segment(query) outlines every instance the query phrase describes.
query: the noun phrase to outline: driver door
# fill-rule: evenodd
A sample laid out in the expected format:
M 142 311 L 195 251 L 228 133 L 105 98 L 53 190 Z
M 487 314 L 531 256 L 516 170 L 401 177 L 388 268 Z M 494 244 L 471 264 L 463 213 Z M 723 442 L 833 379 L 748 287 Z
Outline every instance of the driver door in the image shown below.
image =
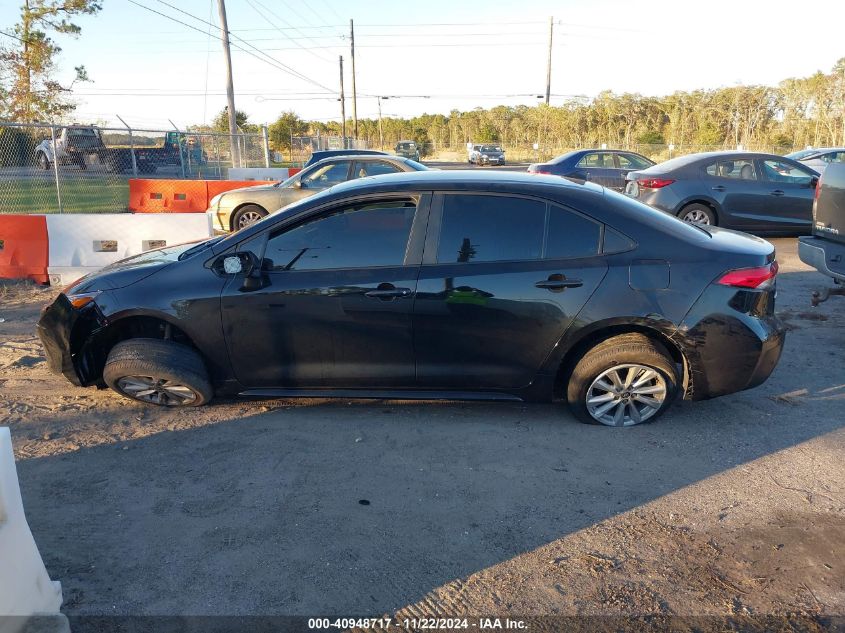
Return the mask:
M 241 274 L 232 277 L 222 293 L 223 328 L 233 369 L 238 381 L 248 389 L 359 388 L 412 388 L 415 378 L 411 319 L 428 210 L 428 196 L 375 197 L 364 202 L 347 203 L 279 229 L 269 228 L 256 246 L 249 249 L 261 259 L 260 283 L 253 290 Z

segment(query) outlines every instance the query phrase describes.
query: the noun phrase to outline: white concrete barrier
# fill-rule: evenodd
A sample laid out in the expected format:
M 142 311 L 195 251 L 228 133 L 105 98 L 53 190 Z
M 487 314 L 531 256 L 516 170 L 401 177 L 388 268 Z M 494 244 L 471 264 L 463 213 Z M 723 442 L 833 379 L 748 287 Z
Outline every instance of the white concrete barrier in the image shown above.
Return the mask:
M 51 285 L 64 286 L 87 274 L 114 262 L 149 250 L 213 236 L 212 224 L 206 213 L 161 213 L 157 214 L 50 214 L 46 216 L 49 250 L 48 273 Z
M 289 170 L 286 168 L 229 168 L 227 171 L 227 179 L 231 180 L 248 181 L 252 180 L 259 181 L 279 181 L 286 180 L 289 176 Z
M 20 493 L 10 434 L 8 427 L 0 427 L 0 632 L 22 630 L 25 625 L 25 616 L 58 616 L 62 600 L 61 584 L 50 580 L 26 520 Z M 3 616 L 19 616 L 14 618 L 7 618 Z

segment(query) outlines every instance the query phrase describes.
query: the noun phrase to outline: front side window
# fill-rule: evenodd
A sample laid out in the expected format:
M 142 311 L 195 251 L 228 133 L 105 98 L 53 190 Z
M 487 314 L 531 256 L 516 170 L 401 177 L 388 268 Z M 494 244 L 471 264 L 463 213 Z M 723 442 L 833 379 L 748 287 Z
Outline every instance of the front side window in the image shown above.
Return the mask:
M 412 200 L 391 200 L 377 203 L 364 203 L 333 212 L 270 236 L 265 250 L 263 268 L 272 271 L 366 268 L 403 265 L 417 203 Z
M 787 183 L 792 184 L 809 185 L 813 178 L 813 174 L 798 167 L 784 161 L 772 160 L 765 160 L 763 163 L 763 169 L 766 179 L 770 181 Z
M 757 180 L 755 168 L 752 160 L 748 159 L 738 159 L 736 160 L 723 160 L 712 163 L 706 166 L 705 170 L 708 175 L 716 177 L 743 180 Z
M 347 180 L 349 171 L 350 161 L 341 161 L 321 166 L 317 168 L 312 172 L 302 177 L 301 181 L 304 186 L 317 188 L 328 187 Z
M 620 168 L 625 169 L 645 169 L 653 165 L 652 163 L 639 156 L 630 154 L 618 154 L 617 156 Z
M 525 260 L 535 260 L 541 258 L 545 224 L 546 206 L 543 202 L 506 196 L 482 195 L 445 195 L 444 200 L 441 231 L 437 252 L 437 263 L 456 263 Z

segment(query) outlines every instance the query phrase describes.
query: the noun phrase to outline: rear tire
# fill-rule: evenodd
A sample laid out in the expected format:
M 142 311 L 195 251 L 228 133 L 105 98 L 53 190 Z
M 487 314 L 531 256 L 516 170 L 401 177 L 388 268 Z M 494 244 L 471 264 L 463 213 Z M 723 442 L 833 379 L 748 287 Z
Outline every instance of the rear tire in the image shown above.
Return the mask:
M 689 223 L 707 226 L 717 226 L 717 219 L 715 213 L 709 206 L 698 203 L 693 203 L 682 208 L 678 215 L 679 218 Z
M 237 231 L 254 223 L 268 215 L 267 211 L 259 205 L 249 204 L 240 208 L 234 215 L 232 219 L 232 230 Z
M 609 338 L 589 350 L 576 365 L 572 372 L 566 389 L 567 401 L 572 412 L 581 421 L 590 424 L 601 424 L 609 426 L 630 426 L 655 420 L 666 411 L 678 394 L 679 379 L 675 364 L 663 346 L 641 334 L 626 334 Z
M 199 406 L 208 402 L 214 395 L 202 357 L 193 348 L 167 340 L 139 338 L 120 342 L 113 347 L 108 356 L 103 372 L 103 379 L 107 385 L 122 396 L 145 403 L 171 407 Z

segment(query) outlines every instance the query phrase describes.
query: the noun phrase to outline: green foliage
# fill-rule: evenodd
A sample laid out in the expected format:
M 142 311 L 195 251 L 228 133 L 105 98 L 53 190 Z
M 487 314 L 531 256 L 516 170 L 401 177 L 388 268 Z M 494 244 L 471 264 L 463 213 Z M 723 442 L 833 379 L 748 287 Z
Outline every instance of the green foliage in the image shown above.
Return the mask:
M 214 131 L 218 132 L 229 133 L 228 105 L 224 107 L 214 118 L 212 124 Z M 237 127 L 244 132 L 254 132 L 258 131 L 259 127 L 253 124 L 249 123 L 247 114 L 239 110 L 236 110 L 235 117 Z
M 0 76 L 0 114 L 16 121 L 27 122 L 53 119 L 73 110 L 75 106 L 69 99 L 69 93 L 74 83 L 89 80 L 84 66 L 76 66 L 76 79 L 68 86 L 63 86 L 53 78 L 56 68 L 56 58 L 62 49 L 49 37 L 51 32 L 75 37 L 80 34 L 82 28 L 70 21 L 74 16 L 96 14 L 102 7 L 100 0 L 27 0 L 21 8 L 20 20 L 13 29 L 15 43 L 0 49 L 0 64 L 3 70 Z
M 35 154 L 34 149 L 37 144 L 37 140 L 33 138 L 31 134 L 23 129 L 10 127 L 0 127 L 0 167 L 19 166 L 26 166 L 32 164 Z
M 648 131 L 644 132 L 637 137 L 636 142 L 640 144 L 665 144 L 665 139 L 661 133 L 653 130 Z
M 304 121 L 293 111 L 289 111 L 281 114 L 277 120 L 268 127 L 269 142 L 272 149 L 276 151 L 289 151 L 291 148 L 291 137 L 305 135 L 308 131 L 309 127 L 308 123 Z

